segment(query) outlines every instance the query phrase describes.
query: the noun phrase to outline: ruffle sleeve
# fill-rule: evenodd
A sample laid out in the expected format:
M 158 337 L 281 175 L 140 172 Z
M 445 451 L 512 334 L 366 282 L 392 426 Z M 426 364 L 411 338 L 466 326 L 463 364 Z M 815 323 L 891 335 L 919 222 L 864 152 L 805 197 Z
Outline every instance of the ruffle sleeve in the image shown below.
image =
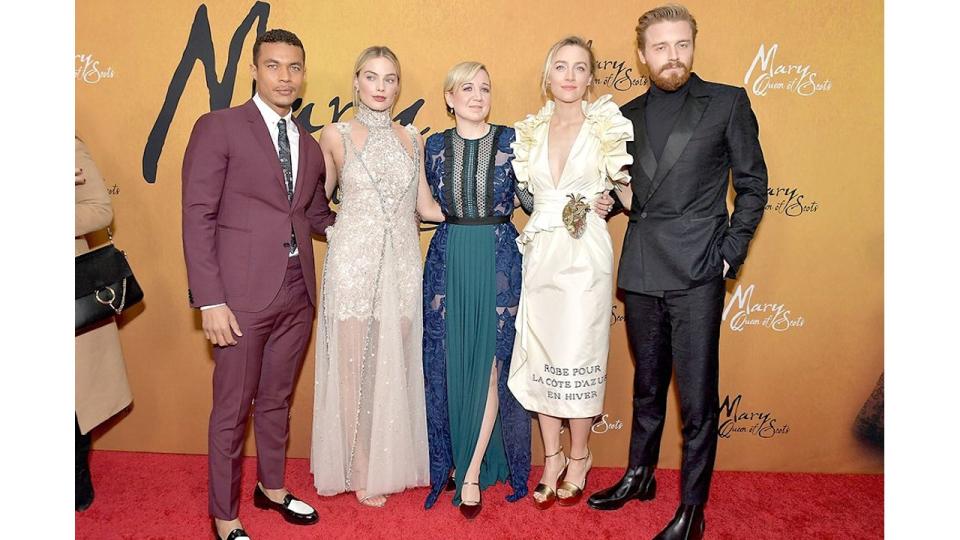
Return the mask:
M 606 94 L 587 106 L 584 111 L 587 119 L 590 123 L 593 134 L 599 139 L 601 144 L 600 175 L 605 178 L 605 186 L 607 190 L 615 188 L 615 184 L 628 184 L 631 179 L 628 171 L 624 169 L 633 163 L 633 157 L 626 151 L 626 142 L 634 140 L 633 126 L 632 122 L 621 114 L 617 105 L 613 102 L 611 94 Z
M 535 115 L 529 115 L 523 120 L 514 123 L 515 135 L 515 141 L 510 144 L 514 157 L 511 163 L 515 174 L 518 190 L 524 190 L 530 193 L 534 193 L 533 187 L 529 182 L 529 158 L 532 147 L 537 143 L 537 131 L 544 123 L 549 121 L 554 105 L 552 101 L 548 101 L 546 105 Z

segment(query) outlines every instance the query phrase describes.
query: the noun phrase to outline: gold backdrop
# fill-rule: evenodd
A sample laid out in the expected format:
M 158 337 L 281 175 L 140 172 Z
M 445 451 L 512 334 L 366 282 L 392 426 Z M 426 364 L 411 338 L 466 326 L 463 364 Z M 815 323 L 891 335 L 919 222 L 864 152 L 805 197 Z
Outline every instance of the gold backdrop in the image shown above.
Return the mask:
M 538 78 L 548 46 L 562 36 L 573 32 L 592 40 L 599 66 L 597 89 L 623 104 L 647 90 L 646 72 L 635 58 L 634 29 L 638 15 L 657 4 L 632 1 L 366 1 L 168 1 L 161 4 L 89 0 L 76 4 L 76 125 L 105 176 L 115 209 L 115 241 L 126 251 L 147 297 L 123 321 L 121 335 L 135 404 L 98 437 L 95 448 L 159 452 L 205 453 L 213 361 L 196 313 L 188 307 L 186 275 L 181 248 L 180 173 L 182 156 L 193 122 L 212 107 L 241 104 L 252 94 L 248 67 L 257 28 L 287 28 L 300 35 L 307 52 L 307 82 L 299 117 L 318 127 L 336 119 L 351 99 L 351 69 L 357 53 L 370 44 L 388 44 L 403 62 L 403 89 L 396 111 L 416 112 L 414 123 L 428 134 L 449 127 L 440 87 L 448 67 L 467 59 L 486 62 L 493 79 L 492 122 L 510 124 L 541 107 Z M 687 4 L 699 21 L 694 69 L 703 79 L 747 87 L 756 116 L 770 177 L 770 202 L 738 281 L 729 283 L 721 341 L 719 469 L 839 472 L 882 472 L 882 453 L 857 440 L 852 424 L 883 370 L 883 15 L 880 1 L 807 0 L 800 2 L 690 0 Z M 611 314 L 612 338 L 604 420 L 596 425 L 592 445 L 597 466 L 624 466 L 629 438 L 633 365 L 627 347 L 620 299 Z M 315 347 L 312 339 L 293 400 L 289 456 L 304 457 L 309 453 Z M 676 394 L 671 397 L 661 456 L 663 467 L 679 467 L 680 439 Z M 620 215 L 609 222 L 617 259 L 627 220 Z M 315 239 L 318 263 L 325 255 L 325 243 Z M 535 435 L 534 461 L 540 462 L 539 435 Z M 520 211 L 513 221 L 520 229 L 527 219 Z M 245 452 L 255 452 L 250 433 Z M 424 253 L 431 234 L 421 235 Z

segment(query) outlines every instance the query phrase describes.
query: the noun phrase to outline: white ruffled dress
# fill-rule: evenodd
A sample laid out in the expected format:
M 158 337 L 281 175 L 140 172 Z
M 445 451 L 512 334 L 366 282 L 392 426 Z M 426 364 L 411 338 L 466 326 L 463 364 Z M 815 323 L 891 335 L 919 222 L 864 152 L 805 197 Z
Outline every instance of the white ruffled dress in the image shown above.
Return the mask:
M 609 95 L 604 95 L 592 103 L 581 102 L 586 119 L 573 144 L 561 177 L 554 187 L 548 160 L 548 131 L 555 104 L 550 100 L 537 114 L 515 124 L 516 132 L 513 166 L 519 185 L 525 185 L 534 197 L 534 210 L 517 241 L 523 257 L 521 298 L 516 323 L 517 332 L 508 384 L 511 391 L 527 410 L 564 418 L 592 417 L 602 413 L 606 375 L 613 288 L 613 257 L 611 240 L 604 220 L 592 212 L 593 203 L 600 194 L 613 188 L 613 183 L 629 183 L 630 177 L 624 168 L 633 163 L 625 144 L 633 139 L 633 124 L 621 114 Z M 570 199 L 569 194 L 583 195 L 591 206 L 584 235 L 577 240 L 569 234 L 562 221 L 562 210 Z

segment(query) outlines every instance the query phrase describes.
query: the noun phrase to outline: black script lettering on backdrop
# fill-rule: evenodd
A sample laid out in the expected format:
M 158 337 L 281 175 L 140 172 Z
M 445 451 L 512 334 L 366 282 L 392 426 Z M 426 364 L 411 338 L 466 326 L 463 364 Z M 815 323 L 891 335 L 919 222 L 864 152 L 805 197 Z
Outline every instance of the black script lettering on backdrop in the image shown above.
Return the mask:
M 202 3 L 196 12 L 182 57 L 172 77 L 163 103 L 146 142 L 142 159 L 142 174 L 147 183 L 155 183 L 159 159 L 171 124 L 196 61 L 203 64 L 211 111 L 230 107 L 244 39 L 256 23 L 256 36 L 265 33 L 271 6 L 265 2 L 257 1 L 233 34 L 228 51 L 228 58 L 222 79 L 218 81 L 216 72 L 215 53 L 206 5 Z M 324 124 L 314 125 L 311 120 L 314 104 L 308 104 L 301 109 L 302 99 L 298 99 L 292 106 L 293 111 L 299 111 L 296 117 L 312 134 L 322 128 Z M 404 125 L 412 124 L 425 101 L 422 97 L 398 114 L 394 119 Z M 331 122 L 337 122 L 354 103 L 350 102 L 340 108 L 340 96 L 331 99 L 328 106 L 333 110 Z M 427 133 L 431 128 L 421 129 L 421 134 Z M 256 91 L 252 85 L 251 96 Z
M 611 320 L 610 322 L 611 326 L 615 325 L 616 323 L 625 321 L 625 314 L 618 313 L 618 306 L 614 303 L 611 310 Z
M 155 183 L 159 158 L 170 126 L 195 63 L 198 59 L 203 64 L 211 111 L 229 107 L 231 100 L 244 38 L 257 20 L 257 36 L 265 32 L 271 6 L 264 2 L 256 2 L 246 17 L 234 33 L 229 46 L 228 57 L 222 80 L 217 81 L 215 54 L 206 5 L 202 3 L 197 9 L 182 57 L 169 84 L 163 104 L 145 145 L 142 161 L 142 175 L 148 183 Z
M 636 86 L 643 86 L 649 84 L 649 79 L 646 75 L 633 76 L 633 67 L 626 67 L 626 61 L 621 59 L 600 59 L 595 61 L 596 75 L 594 83 L 598 85 L 606 86 L 618 91 L 626 91 Z M 592 39 L 587 42 L 588 47 L 592 47 Z
M 597 73 L 595 84 L 613 89 L 619 91 L 627 91 L 636 86 L 645 86 L 649 84 L 649 77 L 645 75 L 634 76 L 632 67 L 626 67 L 626 61 L 621 59 L 602 59 L 596 61 L 596 69 Z
M 723 438 L 729 438 L 736 434 L 747 434 L 764 439 L 768 439 L 778 435 L 787 434 L 790 430 L 788 424 L 780 424 L 770 411 L 740 411 L 739 406 L 743 395 L 739 394 L 732 400 L 728 394 L 719 407 L 720 421 L 718 428 L 718 437 Z
M 795 187 L 769 187 L 768 190 L 769 201 L 765 208 L 765 211 L 773 212 L 790 217 L 796 217 L 804 214 L 808 214 L 817 212 L 819 208 L 819 203 L 803 194 Z

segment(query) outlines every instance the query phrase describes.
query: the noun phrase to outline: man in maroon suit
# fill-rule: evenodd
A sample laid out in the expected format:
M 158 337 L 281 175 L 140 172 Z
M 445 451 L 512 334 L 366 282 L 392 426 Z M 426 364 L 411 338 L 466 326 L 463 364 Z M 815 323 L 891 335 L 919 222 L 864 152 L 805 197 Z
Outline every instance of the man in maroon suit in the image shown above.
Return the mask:
M 240 459 L 247 418 L 253 403 L 259 481 L 253 494 L 256 507 L 278 510 L 291 524 L 312 524 L 318 520 L 315 510 L 285 490 L 284 471 L 290 396 L 308 344 L 317 299 L 311 233 L 322 234 L 335 221 L 324 192 L 325 167 L 320 147 L 307 131 L 292 118 L 291 106 L 297 98 L 304 79 L 305 53 L 302 43 L 292 32 L 276 29 L 260 35 L 254 45 L 251 73 L 256 83 L 256 95 L 243 105 L 202 115 L 194 127 L 183 161 L 183 239 L 191 306 L 201 308 L 204 333 L 214 349 L 213 404 L 209 422 L 209 505 L 217 538 L 235 540 L 248 538 L 239 520 Z

